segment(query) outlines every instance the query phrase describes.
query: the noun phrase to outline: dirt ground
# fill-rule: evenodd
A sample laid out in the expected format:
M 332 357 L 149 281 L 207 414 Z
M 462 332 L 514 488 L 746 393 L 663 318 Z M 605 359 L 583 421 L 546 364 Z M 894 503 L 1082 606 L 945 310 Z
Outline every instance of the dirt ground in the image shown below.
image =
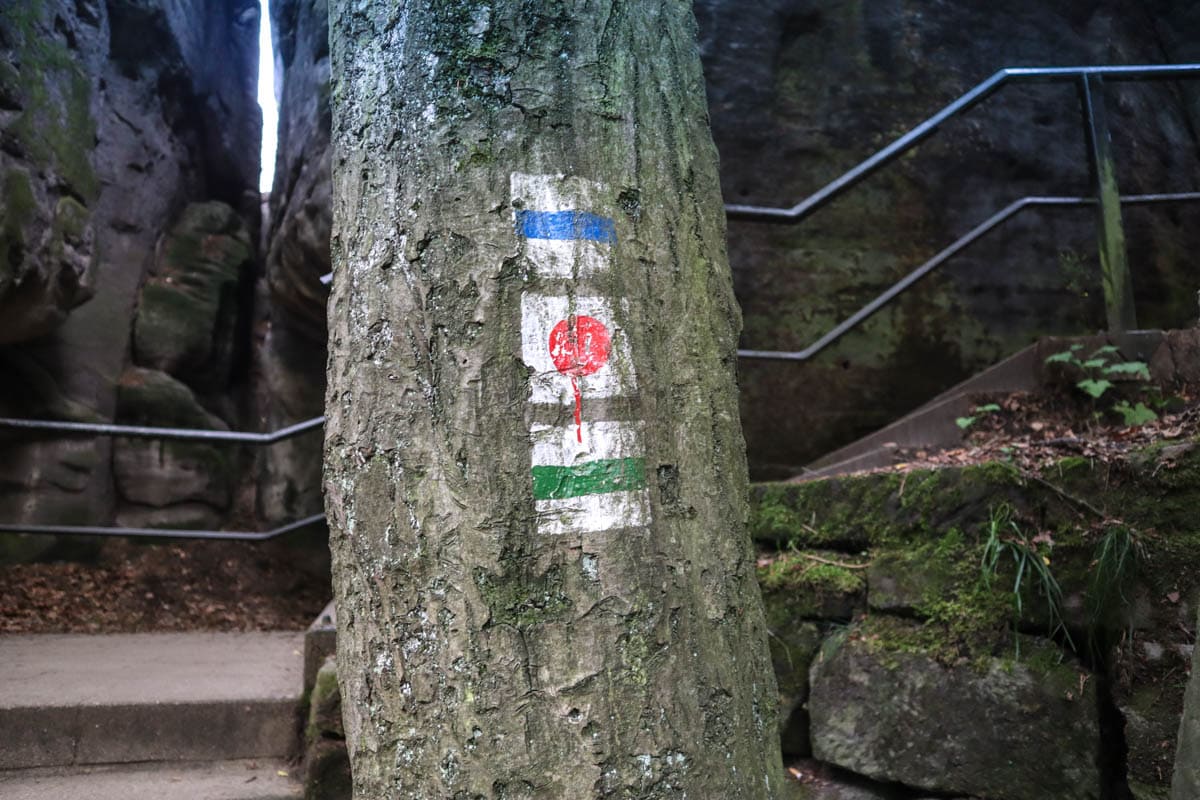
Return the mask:
M 1170 404 L 1158 410 L 1158 419 L 1136 426 L 1125 425 L 1110 413 L 1102 414 L 1070 397 L 1016 393 L 999 396 L 983 395 L 973 398 L 976 409 L 995 407 L 995 410 L 975 411 L 973 421 L 964 428 L 962 446 L 940 450 L 895 450 L 893 459 L 896 463 L 884 471 L 908 471 L 914 469 L 969 465 L 993 461 L 1006 461 L 1023 470 L 1038 471 L 1068 456 L 1084 457 L 1104 463 L 1157 443 L 1186 442 L 1200 436 L 1200 397 L 1191 392 L 1180 392 L 1170 398 Z
M 115 538 L 106 542 L 94 563 L 52 562 L 0 567 L 0 633 L 82 633 L 182 631 L 304 630 L 316 617 L 331 597 L 327 570 L 321 571 L 322 557 L 315 549 L 279 541 L 260 542 L 180 541 L 172 543 L 151 543 Z

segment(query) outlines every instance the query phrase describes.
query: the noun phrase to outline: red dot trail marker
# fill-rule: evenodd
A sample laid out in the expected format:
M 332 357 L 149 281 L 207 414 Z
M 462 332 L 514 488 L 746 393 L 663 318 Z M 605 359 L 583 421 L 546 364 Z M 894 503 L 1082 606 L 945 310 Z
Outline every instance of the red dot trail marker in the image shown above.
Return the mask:
M 593 374 L 605 366 L 609 359 L 611 350 L 611 336 L 605 325 L 594 317 L 571 315 L 566 319 L 558 322 L 551 331 L 548 342 L 551 357 L 556 369 L 570 378 L 575 401 L 575 421 L 577 429 L 577 440 L 582 443 L 581 409 L 582 405 L 578 378 Z

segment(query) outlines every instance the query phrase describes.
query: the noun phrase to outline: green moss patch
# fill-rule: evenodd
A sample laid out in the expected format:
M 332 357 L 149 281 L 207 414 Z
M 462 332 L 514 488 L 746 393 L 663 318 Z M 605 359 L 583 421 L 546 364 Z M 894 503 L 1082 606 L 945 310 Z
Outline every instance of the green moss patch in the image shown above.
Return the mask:
M 11 169 L 4 175 L 3 183 L 0 187 L 0 285 L 18 280 L 25 257 L 26 238 L 25 229 L 36 213 L 36 203 L 28 175 L 23 170 Z
M 765 483 L 752 486 L 751 534 L 756 539 L 800 547 L 835 547 L 839 549 L 859 549 L 870 546 L 926 540 L 974 520 L 985 520 L 989 506 L 1020 496 L 1025 483 L 1016 470 L 1006 464 L 990 463 L 970 467 L 912 471 L 905 473 L 878 473 L 798 483 Z
M 573 602 L 566 592 L 561 567 L 555 566 L 540 575 L 509 574 L 497 575 L 478 568 L 475 572 L 474 581 L 491 613 L 491 624 L 508 624 L 520 628 L 525 628 L 539 624 L 567 619 L 573 607 Z
M 100 185 L 91 162 L 96 140 L 96 125 L 91 110 L 92 89 L 90 81 L 68 48 L 47 32 L 41 4 L 17 4 L 0 9 L 0 22 L 14 38 L 19 72 L 10 69 L 0 76 L 0 87 L 21 110 L 7 130 L 33 164 L 51 169 L 59 175 L 69 191 L 85 205 L 90 205 L 99 195 Z

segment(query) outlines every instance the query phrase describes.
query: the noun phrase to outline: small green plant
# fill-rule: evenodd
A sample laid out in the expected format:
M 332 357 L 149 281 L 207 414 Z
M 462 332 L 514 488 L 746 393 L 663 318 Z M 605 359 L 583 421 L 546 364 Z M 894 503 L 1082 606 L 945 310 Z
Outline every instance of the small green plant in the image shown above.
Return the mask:
M 1108 345 L 1099 348 L 1086 358 L 1082 358 L 1083 344 L 1073 344 L 1066 350 L 1053 354 L 1046 359 L 1047 364 L 1058 363 L 1073 367 L 1083 374 L 1083 378 L 1077 381 L 1075 387 L 1097 402 L 1115 385 L 1113 380 L 1128 376 L 1143 381 L 1143 390 L 1150 391 L 1150 372 L 1146 362 L 1134 360 L 1118 361 L 1119 350 L 1116 346 Z M 1119 400 L 1110 407 L 1111 411 L 1121 417 L 1126 426 L 1142 425 L 1158 419 L 1158 415 L 1142 401 L 1132 404 L 1126 400 Z
M 1123 524 L 1109 524 L 1103 531 L 1095 547 L 1093 560 L 1090 567 L 1087 594 L 1087 613 L 1092 649 L 1098 652 L 1104 647 L 1095 640 L 1100 633 L 1108 629 L 1114 615 L 1114 610 L 1128 604 L 1127 590 L 1131 584 L 1139 563 L 1143 557 L 1143 547 L 1135 531 Z
M 1140 426 L 1158 419 L 1158 414 L 1140 401 L 1132 405 L 1128 401 L 1122 400 L 1112 406 L 1111 410 L 1119 415 L 1126 427 Z
M 955 422 L 958 427 L 964 431 L 968 429 L 978 421 L 982 417 L 1000 411 L 1000 405 L 993 403 L 975 406 L 971 411 L 971 415 L 956 418 Z
M 1048 632 L 1050 636 L 1061 633 L 1072 648 L 1075 648 L 1062 616 L 1063 600 L 1061 589 L 1052 572 L 1049 554 L 1053 546 L 1053 541 L 1049 534 L 1040 534 L 1031 538 L 1014 519 L 1011 507 L 1001 503 L 990 510 L 985 544 L 981 561 L 981 576 L 985 587 L 990 589 L 999 574 L 1001 563 L 1011 556 L 1015 572 L 1012 590 L 1012 624 L 1017 657 L 1020 658 L 1019 624 L 1023 613 L 1024 595 L 1027 579 L 1046 601 L 1048 616 Z

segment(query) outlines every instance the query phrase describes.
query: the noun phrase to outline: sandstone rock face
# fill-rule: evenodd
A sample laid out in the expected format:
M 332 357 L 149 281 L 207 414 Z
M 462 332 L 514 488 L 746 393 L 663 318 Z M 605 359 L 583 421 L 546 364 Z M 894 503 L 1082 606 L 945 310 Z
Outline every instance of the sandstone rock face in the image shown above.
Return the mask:
M 1194 4 L 1162 1 L 1138 7 L 1110 0 L 1042 4 L 1013 0 L 988 4 L 846 3 L 829 0 L 770 0 L 750 5 L 732 0 L 699 0 L 694 4 L 701 32 L 712 125 L 719 151 L 726 202 L 790 207 L 1002 67 L 1188 61 L 1200 50 Z M 1104 326 L 1091 211 L 1025 213 L 966 252 L 809 363 L 742 362 L 743 418 L 753 473 L 763 476 L 794 474 L 803 463 L 884 423 L 1045 333 L 1086 333 Z M 1071 85 L 1012 86 L 952 123 L 917 149 L 797 226 L 730 222 L 730 257 L 745 318 L 743 346 L 761 349 L 802 349 L 930 256 L 1007 204 L 1027 194 L 1086 194 L 1089 185 L 1076 92 Z M 1152 83 L 1109 84 L 1107 94 L 1122 193 L 1195 190 L 1200 184 L 1200 164 L 1193 135 L 1200 84 Z M 1196 204 L 1126 211 L 1131 266 L 1142 327 L 1177 327 L 1195 318 L 1190 256 L 1200 243 Z
M 270 5 L 277 52 L 277 68 L 282 71 L 276 174 L 271 196 L 266 269 L 273 307 L 281 309 L 287 325 L 321 346 L 326 339 L 325 306 L 327 291 L 318 279 L 330 271 L 331 180 L 330 175 L 330 73 L 327 24 L 328 10 L 326 0 L 274 0 Z
M 1200 22 L 1188 3 L 1166 0 L 1135 8 L 1112 0 L 1044 4 L 1006 0 L 983 11 L 966 3 L 932 9 L 896 2 L 849 4 L 826 0 L 771 0 L 750 6 L 735 0 L 699 0 L 694 4 L 701 35 L 714 136 L 720 150 L 726 202 L 791 206 L 1004 66 L 1181 62 L 1197 56 Z M 806 462 L 883 424 L 1043 334 L 1093 331 L 1105 325 L 1092 218 L 1088 210 L 1025 214 L 952 262 L 812 362 L 804 364 L 747 361 L 741 365 L 742 410 L 752 472 L 760 477 L 791 476 Z M 1086 194 L 1089 183 L 1075 89 L 1070 85 L 1012 86 L 943 130 L 920 148 L 798 227 L 733 221 L 729 230 L 730 255 L 745 320 L 744 346 L 799 350 L 913 268 L 1010 201 L 1029 194 Z M 273 196 L 268 268 L 271 296 L 284 311 L 271 315 L 272 339 L 263 356 L 276 363 L 271 391 L 281 397 L 309 391 L 315 408 L 319 378 L 305 366 L 322 358 L 324 297 L 314 278 L 328 268 L 328 73 L 322 0 L 278 0 L 272 5 L 284 71 L 278 182 Z M 1200 119 L 1200 85 L 1110 84 L 1107 93 L 1122 190 L 1127 193 L 1189 190 L 1200 186 L 1200 164 L 1191 131 Z M 1195 317 L 1189 255 L 1200 246 L 1194 206 L 1126 212 L 1127 236 L 1142 326 L 1177 326 Z M 306 460 L 301 454 L 273 457 L 274 486 Z M 299 483 L 267 492 L 279 497 L 299 491 Z M 285 353 L 309 354 L 288 362 Z
M 934 792 L 973 794 L 1001 800 L 1098 800 L 1101 780 L 1097 767 L 1099 731 L 1094 683 L 1085 672 L 1058 661 L 1058 651 L 1029 639 L 1022 661 L 1006 663 L 996 658 L 983 665 L 946 666 L 923 654 L 887 649 L 887 645 L 859 638 L 853 633 L 829 641 L 812 668 L 810 701 L 814 756 L 881 781 L 896 781 Z
M 271 310 L 259 320 L 258 365 L 258 401 L 265 427 L 274 429 L 323 414 L 325 379 L 325 302 L 328 291 L 319 278 L 331 270 L 329 242 L 331 218 L 329 71 L 326 1 L 322 0 L 273 0 L 270 5 L 277 52 L 277 69 L 281 71 L 281 105 L 275 182 L 271 195 L 266 249 L 265 284 L 260 290 Z M 258 512 L 273 522 L 320 512 L 321 436 L 317 432 L 270 446 L 259 459 Z
M 257 55 L 257 4 L 249 0 L 163 2 L 159 0 L 45 0 L 35 3 L 5 3 L 0 10 L 0 287 L 0 411 L 5 416 L 111 421 L 117 410 L 118 383 L 131 361 L 131 332 L 143 285 L 156 267 L 156 246 L 191 203 L 219 200 L 242 217 L 242 245 L 256 239 L 259 114 L 254 96 Z M 112 471 L 112 441 L 101 438 L 11 437 L 0 472 L 0 518 L 9 521 L 103 524 L 111 520 L 117 498 Z M 228 416 L 236 405 L 228 377 L 205 386 L 205 401 Z M 166 278 L 156 274 L 147 288 L 152 301 Z M 155 356 L 154 366 L 177 367 Z M 178 368 L 194 371 L 185 357 Z
M 93 120 L 95 71 L 104 56 L 102 38 L 93 35 L 97 21 L 86 4 L 50 18 L 35 4 L 13 4 L 0 8 L 0 344 L 31 339 L 57 328 L 72 309 L 94 294 L 96 251 L 93 218 L 100 187 L 93 164 L 97 126 Z

